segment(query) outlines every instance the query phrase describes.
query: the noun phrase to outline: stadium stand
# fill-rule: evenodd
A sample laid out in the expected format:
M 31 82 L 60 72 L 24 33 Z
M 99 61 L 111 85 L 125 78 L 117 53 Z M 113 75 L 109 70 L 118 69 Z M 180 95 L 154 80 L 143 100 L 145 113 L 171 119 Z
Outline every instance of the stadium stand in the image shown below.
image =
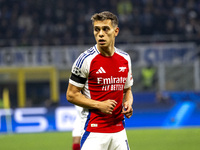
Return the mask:
M 120 21 L 120 25 L 121 32 L 117 42 L 124 43 L 128 42 L 126 37 L 131 37 L 131 42 L 147 42 L 153 39 L 148 36 L 154 36 L 154 41 L 156 42 L 160 40 L 167 41 L 189 41 L 193 40 L 200 44 L 200 0 L 190 0 L 186 1 L 182 0 L 135 0 L 108 0 L 110 1 L 103 0 L 99 1 L 87 0 L 82 1 L 78 0 L 69 1 L 61 0 L 33 0 L 35 1 L 29 0 L 24 1 L 22 0 L 0 0 L 0 46 L 13 46 L 56 45 L 83 44 L 88 44 L 93 42 L 93 36 L 91 30 L 91 24 L 90 17 L 93 13 L 105 10 L 108 10 L 118 14 Z

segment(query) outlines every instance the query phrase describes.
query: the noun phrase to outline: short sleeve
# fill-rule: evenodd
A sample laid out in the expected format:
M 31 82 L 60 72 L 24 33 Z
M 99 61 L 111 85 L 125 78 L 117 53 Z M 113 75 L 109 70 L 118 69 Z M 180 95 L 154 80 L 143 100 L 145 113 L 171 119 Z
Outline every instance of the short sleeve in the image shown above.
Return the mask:
M 84 55 L 86 54 L 82 53 L 76 60 L 73 65 L 72 68 L 71 72 L 71 76 L 69 80 L 69 83 L 75 86 L 80 87 L 84 87 L 86 80 L 87 80 L 88 72 L 87 66 L 86 59 L 84 59 Z
M 134 82 L 132 75 L 132 68 L 130 56 L 128 55 L 127 59 L 128 61 L 128 68 L 129 66 L 128 76 L 125 84 L 124 89 L 126 89 L 132 86 L 133 84 L 133 80 Z

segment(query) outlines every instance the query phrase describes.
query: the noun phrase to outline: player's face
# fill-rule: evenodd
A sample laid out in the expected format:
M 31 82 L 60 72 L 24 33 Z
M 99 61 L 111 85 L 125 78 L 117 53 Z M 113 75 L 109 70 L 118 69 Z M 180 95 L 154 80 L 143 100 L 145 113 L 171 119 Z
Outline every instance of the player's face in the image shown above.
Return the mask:
M 115 38 L 118 35 L 119 29 L 118 27 L 113 27 L 111 23 L 111 20 L 105 20 L 103 21 L 95 21 L 94 24 L 94 36 L 97 43 L 97 46 L 100 48 L 114 46 Z

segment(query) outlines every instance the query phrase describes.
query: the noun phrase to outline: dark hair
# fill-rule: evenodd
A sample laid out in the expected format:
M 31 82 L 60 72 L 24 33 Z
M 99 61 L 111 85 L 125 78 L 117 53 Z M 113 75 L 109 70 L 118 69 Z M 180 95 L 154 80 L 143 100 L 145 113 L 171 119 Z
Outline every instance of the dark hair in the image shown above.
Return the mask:
M 95 20 L 96 21 L 103 21 L 109 19 L 110 19 L 113 27 L 118 26 L 118 20 L 117 16 L 112 13 L 108 11 L 102 11 L 104 12 L 94 14 L 91 18 L 93 24 Z

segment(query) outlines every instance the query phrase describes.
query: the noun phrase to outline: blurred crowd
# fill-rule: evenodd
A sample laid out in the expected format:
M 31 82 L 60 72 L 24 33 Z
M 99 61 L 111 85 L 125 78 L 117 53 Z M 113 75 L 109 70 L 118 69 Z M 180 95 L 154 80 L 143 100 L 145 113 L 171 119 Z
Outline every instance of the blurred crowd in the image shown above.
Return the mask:
M 137 36 L 162 35 L 177 35 L 180 37 L 184 37 L 181 41 L 186 39 L 193 40 L 199 44 L 200 44 L 200 0 L 101 0 L 97 1 L 93 0 L 0 0 L 0 46 L 14 46 L 47 45 L 60 45 L 83 44 L 87 44 L 94 40 L 91 22 L 90 18 L 94 13 L 106 10 L 108 10 L 118 15 L 120 23 L 119 25 L 120 29 L 120 37 L 122 41 L 126 41 L 126 38 L 132 36 L 139 37 Z

